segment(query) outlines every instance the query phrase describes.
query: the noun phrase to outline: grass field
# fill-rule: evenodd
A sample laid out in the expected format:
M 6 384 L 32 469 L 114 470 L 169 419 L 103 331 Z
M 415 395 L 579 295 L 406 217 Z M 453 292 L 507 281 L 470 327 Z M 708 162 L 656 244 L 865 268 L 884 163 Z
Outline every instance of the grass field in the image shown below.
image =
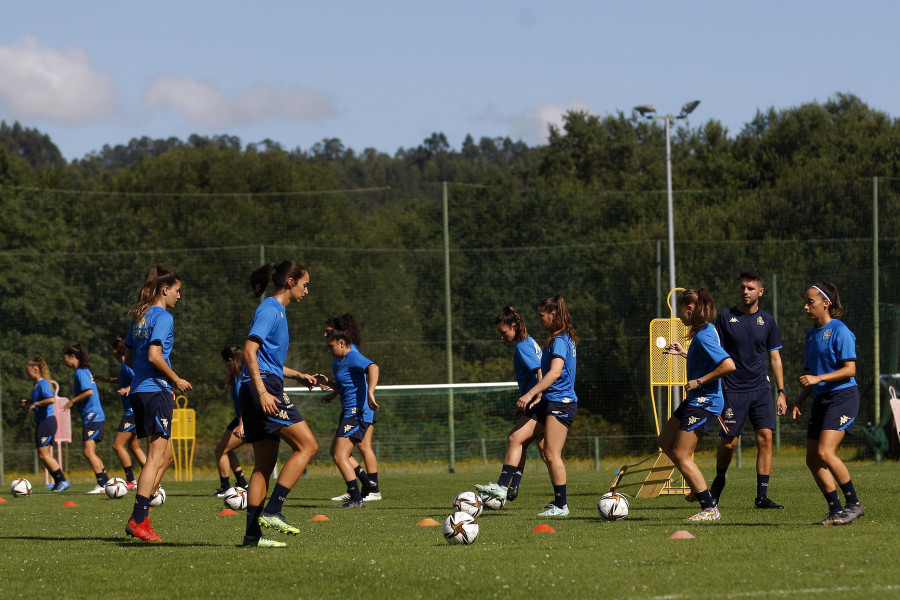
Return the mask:
M 290 544 L 286 549 L 240 549 L 245 516 L 218 516 L 223 501 L 208 495 L 217 485 L 213 477 L 183 484 L 164 479 L 168 502 L 150 514 L 162 544 L 146 545 L 123 536 L 133 497 L 117 500 L 85 495 L 87 480 L 60 496 L 38 488 L 31 497 L 14 499 L 5 489 L 0 510 L 0 598 L 83 598 L 105 595 L 131 597 L 143 596 L 285 598 L 643 598 L 726 598 L 781 597 L 900 598 L 900 510 L 900 468 L 897 463 L 850 462 L 849 466 L 868 514 L 848 527 L 810 526 L 825 514 L 825 504 L 805 466 L 799 449 L 777 456 L 770 495 L 788 508 L 782 511 L 754 511 L 755 473 L 749 456 L 742 469 L 731 469 L 721 504 L 722 522 L 694 524 L 683 520 L 697 509 L 677 496 L 632 501 L 629 518 L 610 524 L 597 518 L 596 501 L 614 477 L 615 461 L 598 473 L 585 464 L 569 465 L 569 518 L 538 519 L 538 507 L 550 499 L 551 491 L 545 469 L 530 464 L 518 500 L 479 517 L 480 535 L 472 546 L 450 546 L 443 540 L 441 528 L 416 526 L 426 516 L 443 523 L 455 494 L 497 477 L 498 467 L 468 466 L 451 475 L 439 468 L 383 465 L 380 476 L 385 499 L 358 510 L 339 510 L 327 499 L 344 491 L 336 469 L 313 469 L 297 484 L 285 506 L 285 517 L 303 530 L 300 536 L 271 535 Z M 713 473 L 713 456 L 707 453 L 697 457 L 707 477 Z M 696 539 L 670 540 L 676 530 L 689 530 Z M 552 533 L 531 533 L 542 522 L 557 529 Z M 310 522 L 317 514 L 329 516 L 330 522 Z M 76 501 L 78 507 L 62 508 L 66 500 Z

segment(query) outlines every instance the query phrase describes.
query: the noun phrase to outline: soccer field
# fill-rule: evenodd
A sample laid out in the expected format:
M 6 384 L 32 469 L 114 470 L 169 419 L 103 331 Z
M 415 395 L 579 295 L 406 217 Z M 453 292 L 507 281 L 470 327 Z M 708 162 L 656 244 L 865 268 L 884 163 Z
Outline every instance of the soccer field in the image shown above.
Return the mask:
M 613 468 L 595 472 L 586 464 L 569 466 L 569 517 L 553 519 L 536 517 L 552 493 L 545 470 L 531 463 L 517 500 L 479 517 L 480 535 L 471 546 L 448 546 L 440 528 L 416 525 L 427 516 L 443 523 L 455 494 L 496 478 L 498 467 L 469 466 L 451 475 L 438 468 L 386 467 L 380 475 L 385 499 L 357 510 L 340 510 L 329 498 L 345 491 L 335 469 L 316 469 L 300 480 L 285 505 L 284 515 L 303 532 L 298 536 L 269 535 L 290 544 L 284 549 L 241 549 L 245 516 L 218 516 L 223 501 L 208 495 L 216 486 L 212 478 L 184 484 L 164 479 L 169 500 L 150 514 L 164 543 L 147 545 L 124 536 L 124 524 L 130 514 L 133 495 L 117 500 L 83 494 L 88 484 L 75 485 L 76 493 L 52 494 L 39 487 L 30 498 L 13 498 L 5 489 L 0 510 L 0 597 L 85 598 L 101 595 L 140 596 L 286 598 L 460 598 L 464 597 L 563 598 L 693 598 L 814 597 L 869 598 L 900 597 L 900 521 L 897 508 L 900 476 L 897 463 L 848 463 L 868 514 L 846 527 L 811 526 L 826 513 L 824 502 L 796 450 L 776 458 L 770 496 L 787 507 L 781 511 L 757 511 L 751 507 L 756 485 L 752 463 L 731 471 L 721 504 L 723 520 L 715 523 L 685 523 L 697 508 L 677 496 L 632 500 L 628 519 L 610 523 L 599 520 L 595 502 L 613 479 Z M 713 471 L 711 454 L 697 458 L 707 475 Z M 677 530 L 689 530 L 696 539 L 668 539 Z M 543 522 L 557 531 L 535 534 L 531 530 Z M 331 519 L 323 523 L 309 520 L 320 513 Z M 78 507 L 62 508 L 64 501 L 75 501 Z

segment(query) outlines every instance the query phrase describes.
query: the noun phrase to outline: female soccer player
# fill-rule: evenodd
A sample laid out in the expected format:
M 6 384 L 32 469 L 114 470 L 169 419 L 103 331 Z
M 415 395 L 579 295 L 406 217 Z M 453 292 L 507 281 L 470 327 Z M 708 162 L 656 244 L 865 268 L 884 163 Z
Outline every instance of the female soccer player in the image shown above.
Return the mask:
M 379 379 L 379 367 L 351 345 L 351 334 L 347 331 L 332 329 L 325 334 L 327 347 L 333 358 L 332 365 L 334 374 L 333 383 L 334 391 L 323 397 L 322 402 L 328 402 L 339 393 L 341 398 L 341 414 L 331 449 L 331 454 L 346 484 L 348 499 L 340 508 L 363 508 L 364 504 L 357 480 L 358 463 L 351 457 L 352 449 L 364 439 L 370 423 L 362 419 L 366 406 L 374 413 L 379 407 L 375 400 L 374 392 Z
M 299 534 L 300 530 L 288 523 L 281 512 L 285 499 L 319 448 L 307 423 L 283 390 L 283 379 L 287 377 L 303 382 L 311 389 L 317 383 L 317 376 L 305 374 L 284 366 L 290 344 L 285 309 L 291 302 L 299 302 L 308 294 L 309 274 L 305 267 L 290 259 L 277 264 L 271 262 L 255 270 L 250 277 L 251 287 L 257 297 L 263 294 L 270 281 L 275 284 L 275 293 L 262 301 L 256 310 L 243 352 L 244 366 L 240 398 L 245 441 L 252 444 L 255 462 L 248 491 L 247 522 L 243 545 L 253 547 L 284 547 L 284 543 L 262 537 L 261 525 L 287 534 Z M 293 451 L 282 468 L 268 504 L 262 509 L 268 493 L 268 480 L 276 465 L 280 438 L 286 441 Z
M 53 492 L 61 492 L 71 487 L 71 483 L 66 479 L 59 463 L 51 454 L 52 447 L 57 429 L 57 421 L 54 411 L 55 396 L 49 383 L 50 375 L 48 365 L 42 357 L 38 356 L 26 363 L 26 372 L 29 378 L 35 382 L 30 399 L 22 398 L 21 403 L 23 407 L 27 405 L 29 412 L 34 411 L 35 429 L 35 443 L 38 450 L 38 456 L 44 464 L 54 480 Z
M 363 457 L 365 470 L 351 454 L 349 459 L 355 473 L 360 482 L 364 502 L 377 501 L 382 499 L 378 478 L 378 463 L 373 444 L 374 426 L 377 420 L 375 411 L 366 403 L 360 420 L 365 425 L 365 437 L 356 445 Z M 347 332 L 352 349 L 358 351 L 362 343 L 360 327 L 354 315 L 345 312 L 345 314 L 332 316 L 327 319 L 325 325 L 326 333 L 333 329 Z M 332 500 L 345 502 L 350 500 L 350 493 L 345 493 L 339 496 L 333 497 Z
M 537 420 L 544 423 L 544 459 L 547 465 L 554 491 L 554 499 L 539 516 L 565 516 L 569 514 L 566 491 L 567 475 L 562 453 L 569 429 L 577 412 L 577 397 L 574 390 L 576 374 L 576 351 L 577 337 L 564 297 L 557 295 L 543 301 L 538 308 L 538 315 L 541 328 L 548 333 L 548 339 L 541 356 L 541 371 L 543 375 L 517 402 L 518 409 L 527 411 L 540 402 L 535 411 Z M 496 482 L 485 485 L 476 485 L 476 489 L 502 500 L 508 497 L 507 488 Z M 511 470 L 518 461 L 514 451 L 511 456 L 508 451 L 505 468 L 511 480 Z M 513 435 L 533 436 L 535 426 L 527 424 Z
M 829 513 L 819 522 L 823 525 L 842 525 L 851 523 L 865 513 L 864 508 L 857 496 L 848 469 L 836 452 L 846 434 L 852 434 L 852 427 L 859 409 L 859 390 L 855 379 L 856 367 L 856 337 L 840 319 L 843 311 L 837 287 L 830 283 L 817 283 L 806 290 L 805 309 L 815 326 L 807 332 L 804 368 L 807 373 L 799 377 L 799 383 L 803 388 L 792 410 L 792 417 L 796 423 L 803 413 L 803 402 L 811 393 L 815 396 L 808 425 L 806 462 L 828 505 Z M 844 495 L 846 507 L 842 509 L 835 483 L 835 479 Z
M 735 370 L 736 366 L 721 344 L 714 322 L 717 311 L 715 303 L 705 288 L 684 291 L 678 298 L 676 305 L 679 318 L 683 324 L 689 328 L 688 338 L 692 341 L 687 352 L 679 342 L 673 341 L 664 348 L 665 352 L 687 358 L 686 368 L 688 380 L 686 385 L 687 397 L 675 411 L 663 428 L 658 439 L 659 446 L 679 470 L 690 487 L 693 495 L 702 507 L 700 512 L 688 518 L 688 521 L 720 520 L 721 516 L 700 469 L 692 459 L 693 452 L 703 436 L 716 431 L 724 404 L 720 378 Z
M 225 381 L 225 388 L 229 393 L 233 403 L 235 415 L 215 448 L 215 454 L 220 480 L 220 488 L 214 493 L 221 498 L 229 487 L 229 469 L 234 473 L 236 485 L 246 489 L 248 485 L 234 450 L 244 444 L 243 427 L 241 423 L 241 412 L 239 400 L 239 394 L 243 364 L 241 347 L 236 346 L 226 346 L 221 353 L 227 373 Z
M 64 347 L 62 353 L 64 363 L 69 367 L 75 369 L 74 384 L 74 395 L 64 408 L 70 409 L 77 404 L 83 425 L 83 453 L 88 460 L 95 474 L 97 485 L 87 494 L 100 494 L 105 492 L 104 487 L 108 480 L 108 476 L 103 463 L 96 451 L 96 444 L 104 439 L 104 433 L 105 415 L 101 405 L 99 393 L 91 371 L 87 352 L 82 344 L 76 343 Z
M 125 473 L 126 485 L 128 490 L 137 490 L 137 484 L 134 474 L 133 466 L 129 449 L 141 467 L 146 463 L 146 457 L 136 433 L 134 414 L 129 396 L 131 383 L 134 376 L 134 370 L 125 363 L 125 338 L 117 336 L 108 343 L 114 357 L 120 361 L 120 365 L 116 381 L 119 387 L 118 391 L 123 407 L 123 416 L 118 427 L 113 443 L 113 448 L 121 462 Z
M 174 271 L 155 265 L 148 270 L 136 302 L 130 311 L 133 320 L 125 344 L 125 359 L 134 369 L 134 377 L 131 384 L 130 396 L 138 438 L 148 438 L 148 450 L 145 463 L 139 476 L 133 512 L 125 528 L 126 534 L 148 542 L 162 541 L 153 529 L 148 516 L 151 496 L 157 489 L 165 470 L 172 463 L 173 452 L 170 438 L 174 404 L 173 386 L 182 392 L 192 390 L 192 384 L 175 373 L 169 359 L 174 343 L 174 322 L 170 312 L 180 298 L 181 277 Z
M 537 440 L 539 449 L 543 457 L 543 444 L 540 438 L 544 430 L 543 413 L 543 405 L 540 401 L 524 412 L 517 408 L 514 414 L 518 419 L 508 438 L 508 446 L 504 464 L 496 485 L 506 488 L 506 499 L 512 501 L 516 500 L 527 456 L 525 451 L 532 441 Z M 502 340 L 507 343 L 515 344 L 515 353 L 513 361 L 515 376 L 519 386 L 520 395 L 525 393 L 541 380 L 541 348 L 528 333 L 524 320 L 521 314 L 511 306 L 506 306 L 495 320 L 495 327 Z

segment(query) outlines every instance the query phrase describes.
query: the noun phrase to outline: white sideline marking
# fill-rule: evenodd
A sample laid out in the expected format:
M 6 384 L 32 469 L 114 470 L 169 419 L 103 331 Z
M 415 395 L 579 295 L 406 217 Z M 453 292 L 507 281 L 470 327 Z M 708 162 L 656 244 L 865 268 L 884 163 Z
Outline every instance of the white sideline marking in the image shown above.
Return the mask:
M 729 593 L 721 594 L 721 598 L 742 598 L 777 595 L 781 596 L 807 594 L 818 594 L 839 592 L 862 591 L 893 591 L 900 590 L 900 585 L 876 585 L 872 586 L 838 587 L 809 588 L 774 590 L 761 590 Z M 647 600 L 677 600 L 693 598 L 695 594 L 666 594 L 668 595 L 654 596 L 647 597 Z

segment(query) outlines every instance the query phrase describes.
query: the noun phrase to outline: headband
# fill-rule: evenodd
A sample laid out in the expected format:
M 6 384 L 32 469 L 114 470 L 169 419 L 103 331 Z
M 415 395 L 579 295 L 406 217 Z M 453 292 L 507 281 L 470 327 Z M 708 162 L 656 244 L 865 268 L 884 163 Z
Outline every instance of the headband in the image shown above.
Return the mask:
M 832 302 L 829 297 L 822 289 L 815 285 L 812 286 L 812 288 L 815 289 L 824 296 L 826 300 L 830 303 L 832 303 Z

